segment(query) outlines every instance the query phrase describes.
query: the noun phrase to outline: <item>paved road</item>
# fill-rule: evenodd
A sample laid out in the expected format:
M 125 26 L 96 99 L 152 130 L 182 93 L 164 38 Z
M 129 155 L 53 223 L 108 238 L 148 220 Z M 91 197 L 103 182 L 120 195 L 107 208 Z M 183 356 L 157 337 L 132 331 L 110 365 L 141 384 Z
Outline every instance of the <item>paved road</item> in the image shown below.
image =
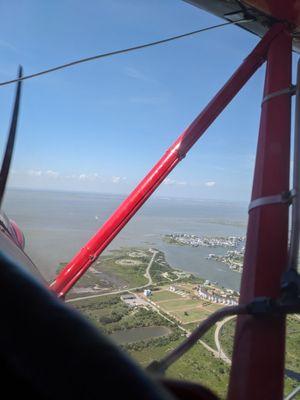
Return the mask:
M 156 256 L 158 253 L 158 251 L 153 251 L 153 255 L 147 266 L 145 274 L 145 277 L 148 279 L 148 283 L 144 285 L 137 287 L 120 290 L 98 294 L 86 296 L 84 296 L 66 300 L 66 302 L 73 302 L 94 298 L 116 294 L 127 293 L 125 292 L 140 290 L 152 285 L 152 278 L 150 272 L 151 267 L 154 261 Z

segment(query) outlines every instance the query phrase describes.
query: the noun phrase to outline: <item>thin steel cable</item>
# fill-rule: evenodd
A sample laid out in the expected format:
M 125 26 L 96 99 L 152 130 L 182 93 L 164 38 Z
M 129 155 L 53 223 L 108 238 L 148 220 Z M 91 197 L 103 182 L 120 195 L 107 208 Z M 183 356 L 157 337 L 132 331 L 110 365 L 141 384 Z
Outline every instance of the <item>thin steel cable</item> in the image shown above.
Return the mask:
M 92 61 L 117 55 L 131 52 L 154 46 L 177 40 L 183 38 L 197 34 L 207 31 L 219 28 L 225 26 L 240 23 L 249 22 L 253 19 L 242 19 L 237 21 L 231 21 L 216 25 L 200 29 L 183 34 L 170 37 L 156 41 L 151 42 L 131 47 L 110 52 L 96 55 L 89 57 L 83 58 L 41 71 L 16 79 L 0 82 L 0 86 L 5 86 L 17 82 L 34 78 L 43 75 L 74 66 L 75 65 Z
M 286 397 L 285 398 L 284 400 L 291 400 L 295 398 L 296 396 L 300 391 L 300 385 L 297 387 Z
M 12 158 L 14 147 L 17 128 L 18 122 L 20 101 L 21 95 L 22 83 L 20 79 L 22 76 L 22 68 L 20 65 L 18 75 L 18 79 L 19 79 L 16 90 L 15 100 L 13 108 L 12 117 L 6 145 L 3 159 L 0 172 L 0 210 L 1 208 L 2 202 L 4 195 Z

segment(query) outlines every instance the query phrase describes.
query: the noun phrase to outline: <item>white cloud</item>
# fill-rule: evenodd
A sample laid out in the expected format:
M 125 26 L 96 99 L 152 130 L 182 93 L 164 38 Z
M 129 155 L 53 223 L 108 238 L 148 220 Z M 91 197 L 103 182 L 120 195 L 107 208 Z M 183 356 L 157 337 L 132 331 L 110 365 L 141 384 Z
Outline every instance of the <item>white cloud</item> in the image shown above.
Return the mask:
M 94 172 L 95 173 L 82 173 L 77 176 L 75 175 L 75 177 L 81 181 L 93 181 L 100 180 L 101 182 L 105 182 L 106 179 L 98 173 Z M 74 175 L 71 175 L 72 179 L 74 176 Z
M 41 170 L 36 170 L 32 169 L 27 171 L 24 173 L 32 177 L 40 177 L 44 176 L 52 178 L 58 178 L 58 177 L 60 174 L 58 172 L 51 170 L 50 169 L 45 171 Z M 18 174 L 22 174 L 23 173 L 19 171 Z
M 72 175 L 66 175 L 65 178 L 68 179 L 76 179 L 79 177 L 75 174 L 70 174 Z
M 115 176 L 114 175 L 111 179 L 113 183 L 118 184 L 127 179 L 126 177 Z
M 86 174 L 80 174 L 78 178 L 80 180 L 87 180 L 87 178 L 88 178 Z
M 42 175 L 42 171 L 40 170 L 29 170 L 28 173 L 28 175 L 33 176 L 40 176 Z
M 58 178 L 59 174 L 58 172 L 52 170 L 48 170 L 45 172 L 45 176 L 46 175 L 49 177 L 54 178 Z
M 216 182 L 214 181 L 209 181 L 205 183 L 205 186 L 210 187 L 212 187 L 216 185 Z
M 187 183 L 186 181 L 180 181 L 168 178 L 166 178 L 163 183 L 166 185 L 179 185 L 183 186 L 188 184 Z

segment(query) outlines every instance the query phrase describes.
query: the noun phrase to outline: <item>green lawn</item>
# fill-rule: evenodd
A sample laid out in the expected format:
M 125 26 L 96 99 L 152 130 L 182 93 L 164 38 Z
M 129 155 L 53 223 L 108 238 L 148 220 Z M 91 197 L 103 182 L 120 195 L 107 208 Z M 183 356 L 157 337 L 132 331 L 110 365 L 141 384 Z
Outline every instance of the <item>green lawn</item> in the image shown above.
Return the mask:
M 156 293 L 154 292 L 151 300 L 157 303 L 161 309 L 173 315 L 184 324 L 187 324 L 196 321 L 200 321 L 219 308 L 219 306 L 199 300 L 185 298 L 173 292 L 165 291 L 161 291 Z M 205 305 L 203 308 L 199 307 Z
M 167 291 L 153 291 L 151 298 L 152 301 L 156 302 L 160 302 L 160 301 L 176 299 L 182 298 L 183 297 L 173 292 Z
M 186 311 L 173 311 L 172 314 L 173 314 L 184 324 L 186 324 L 194 321 L 198 321 L 202 320 L 209 315 L 209 312 L 206 311 L 200 308 L 194 308 Z
M 290 316 L 289 318 L 288 316 L 287 330 L 286 353 L 286 362 L 287 368 L 292 370 L 300 374 L 300 320 L 295 317 Z
M 199 305 L 199 301 L 196 300 L 186 299 L 182 297 L 180 299 L 176 300 L 164 301 L 160 303 L 159 302 L 159 306 L 167 311 L 172 312 L 173 312 L 173 310 L 183 309 L 191 307 L 195 307 Z

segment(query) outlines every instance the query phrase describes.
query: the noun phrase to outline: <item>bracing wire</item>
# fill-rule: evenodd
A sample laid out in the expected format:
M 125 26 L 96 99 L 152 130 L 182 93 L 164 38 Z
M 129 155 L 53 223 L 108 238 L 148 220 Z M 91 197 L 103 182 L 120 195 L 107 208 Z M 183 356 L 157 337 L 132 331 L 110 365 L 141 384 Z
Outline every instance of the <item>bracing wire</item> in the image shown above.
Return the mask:
M 22 79 L 22 68 L 20 65 L 18 75 L 18 82 L 16 90 L 15 98 L 10 126 L 6 145 L 3 159 L 0 172 L 0 210 L 1 208 L 2 202 L 4 195 L 10 168 L 14 147 L 19 115 L 20 102 L 22 86 L 21 77 Z
M 284 400 L 291 400 L 295 398 L 296 398 L 297 394 L 299 394 L 300 392 L 300 385 L 297 387 L 290 393 L 289 394 Z
M 163 39 L 126 48 L 117 50 L 111 52 L 98 54 L 90 57 L 83 58 L 50 68 L 31 74 L 19 78 L 6 81 L 0 82 L 0 86 L 5 86 L 13 83 L 30 79 L 64 69 L 80 64 L 88 62 L 121 54 L 123 54 L 159 45 L 180 39 L 197 34 L 222 27 L 239 23 L 243 23 L 253 21 L 250 19 L 242 19 L 235 21 L 231 21 L 219 24 L 196 30 L 183 34 L 165 38 Z
M 150 371 L 159 373 L 163 373 L 175 362 L 194 346 L 201 337 L 214 325 L 219 321 L 225 317 L 235 315 L 247 314 L 248 310 L 246 305 L 239 305 L 233 306 L 225 307 L 213 313 L 209 316 L 202 322 L 199 325 L 185 340 L 169 353 L 159 361 L 154 361 L 146 368 Z

